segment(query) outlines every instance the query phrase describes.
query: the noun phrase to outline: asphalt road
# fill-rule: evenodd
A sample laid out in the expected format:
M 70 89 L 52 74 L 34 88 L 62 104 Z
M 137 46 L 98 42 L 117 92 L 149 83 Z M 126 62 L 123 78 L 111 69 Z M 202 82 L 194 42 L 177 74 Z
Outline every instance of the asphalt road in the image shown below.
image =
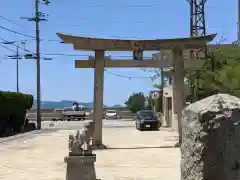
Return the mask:
M 31 139 L 43 133 L 45 134 L 47 133 L 51 133 L 55 131 L 64 130 L 79 130 L 83 128 L 85 123 L 88 123 L 89 121 L 90 120 L 87 120 L 83 121 L 62 121 L 52 122 L 54 123 L 54 127 L 49 127 L 49 123 L 50 125 L 51 121 L 43 121 L 42 124 L 42 128 L 41 130 L 37 130 L 17 135 L 4 138 L 0 138 L 0 145 L 6 144 L 11 144 L 12 141 L 24 141 L 28 139 Z M 103 120 L 103 128 L 133 128 L 136 126 L 135 125 L 132 120 L 133 119 L 122 119 L 118 120 Z
M 61 113 L 59 112 L 43 112 L 42 114 L 41 112 L 42 120 L 45 121 L 51 121 L 53 119 L 58 119 L 62 118 Z M 118 117 L 119 116 L 123 118 L 132 118 L 134 117 L 134 113 L 133 115 L 130 111 L 118 111 L 117 115 L 118 113 Z M 27 113 L 27 115 L 28 119 L 33 121 L 36 120 L 36 113 L 34 112 L 31 112 Z M 92 116 L 88 116 L 85 118 L 90 119 L 92 118 Z
M 80 129 L 84 127 L 84 124 L 89 122 L 89 120 L 84 120 L 86 121 L 61 121 L 53 122 L 54 126 L 52 127 L 49 126 L 51 122 L 52 121 L 43 121 L 42 124 L 42 128 L 45 129 L 68 130 L 75 130 Z M 128 119 L 110 120 L 105 120 L 104 118 L 103 123 L 103 128 L 121 128 L 134 127 L 135 125 L 132 120 L 133 119 Z

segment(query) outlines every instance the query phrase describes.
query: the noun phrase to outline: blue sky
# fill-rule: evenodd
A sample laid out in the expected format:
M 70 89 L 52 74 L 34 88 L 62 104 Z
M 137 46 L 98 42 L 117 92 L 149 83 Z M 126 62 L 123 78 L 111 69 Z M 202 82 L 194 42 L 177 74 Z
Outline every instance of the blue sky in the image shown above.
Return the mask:
M 161 0 L 163 1 L 151 0 L 146 1 L 140 0 L 132 0 L 131 2 L 126 0 L 116 1 L 104 0 L 100 1 L 94 0 L 88 1 L 52 0 L 50 6 L 40 5 L 40 11 L 49 14 L 48 22 L 41 22 L 41 36 L 45 41 L 41 41 L 41 53 L 46 54 L 60 53 L 67 54 L 77 54 L 88 55 L 92 52 L 75 52 L 70 45 L 60 43 L 56 41 L 46 41 L 49 40 L 59 40 L 55 32 L 93 37 L 118 38 L 137 38 L 152 39 L 180 37 L 185 37 L 189 36 L 189 6 L 186 0 Z M 85 56 L 76 57 L 60 56 L 45 56 L 52 57 L 52 61 L 41 60 L 41 80 L 42 100 L 52 100 L 56 101 L 65 100 L 77 100 L 81 102 L 92 102 L 93 98 L 93 70 L 89 69 L 74 69 L 74 59 L 86 59 Z M 226 37 L 227 42 L 231 42 L 237 39 L 237 0 L 233 1 L 219 0 L 212 0 L 207 2 L 206 7 L 206 13 L 207 33 L 217 33 Z M 104 104 L 108 105 L 123 104 L 124 102 L 132 92 L 147 92 L 153 89 L 151 79 L 130 79 L 118 77 L 107 72 L 105 73 L 104 96 Z M 12 0 L 1 0 L 0 3 L 1 10 L 0 15 L 12 20 L 19 25 L 17 25 L 0 18 L 0 25 L 18 32 L 34 36 L 34 23 L 19 18 L 21 17 L 30 17 L 34 15 L 34 0 L 26 0 L 22 1 Z M 4 56 L 13 54 L 14 53 L 0 47 L 0 87 L 4 90 L 16 91 L 16 60 L 11 60 L 3 59 Z M 36 95 L 36 64 L 35 60 L 20 60 L 20 91 Z M 112 72 L 126 76 L 151 76 L 152 74 L 148 72 L 144 72 L 139 69 L 108 69 Z M 9 41 L 16 40 L 24 40 L 32 38 L 22 36 L 0 29 L 0 37 Z M 26 42 L 26 48 L 35 52 L 35 43 L 32 39 Z M 112 56 L 131 55 L 129 51 L 124 53 L 112 53 Z M 10 49 L 15 49 L 15 46 L 7 45 Z M 141 6 L 146 4 L 146 8 Z

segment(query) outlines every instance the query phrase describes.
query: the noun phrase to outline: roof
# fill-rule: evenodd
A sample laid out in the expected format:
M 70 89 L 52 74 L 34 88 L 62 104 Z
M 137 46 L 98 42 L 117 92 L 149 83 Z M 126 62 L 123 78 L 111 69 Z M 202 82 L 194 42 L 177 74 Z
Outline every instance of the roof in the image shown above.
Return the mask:
M 185 49 L 195 49 L 203 47 L 205 44 L 211 41 L 215 38 L 216 34 L 212 34 L 204 36 L 194 37 L 185 38 L 165 39 L 140 40 L 134 40 L 128 39 L 130 40 L 113 39 L 95 38 L 85 37 L 81 37 L 57 33 L 57 34 L 62 41 L 69 44 L 73 44 L 73 48 L 76 50 L 85 50 L 90 51 L 95 50 L 116 51 L 132 51 L 135 46 L 140 47 L 145 50 L 150 51 L 168 49 L 178 48 Z

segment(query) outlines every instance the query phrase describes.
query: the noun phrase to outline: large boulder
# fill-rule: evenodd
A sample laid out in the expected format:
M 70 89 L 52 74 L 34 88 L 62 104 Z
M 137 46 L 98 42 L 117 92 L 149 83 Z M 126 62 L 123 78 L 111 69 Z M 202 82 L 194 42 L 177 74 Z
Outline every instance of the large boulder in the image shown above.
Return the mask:
M 240 99 L 236 97 L 225 94 L 216 94 L 189 105 L 183 110 L 182 119 L 182 134 L 181 157 L 181 180 L 235 180 L 240 178 Z

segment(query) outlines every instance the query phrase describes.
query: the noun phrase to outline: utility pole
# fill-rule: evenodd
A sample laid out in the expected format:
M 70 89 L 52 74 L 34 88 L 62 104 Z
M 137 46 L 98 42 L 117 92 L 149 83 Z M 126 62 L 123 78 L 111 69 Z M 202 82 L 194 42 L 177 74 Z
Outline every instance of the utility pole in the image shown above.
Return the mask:
M 35 14 L 36 36 L 36 59 L 37 77 L 37 129 L 41 129 L 41 97 L 40 77 L 40 36 L 39 21 L 40 23 L 39 16 L 39 4 L 38 0 L 35 0 Z
M 238 0 L 238 6 L 237 4 L 238 8 L 237 12 L 238 10 L 238 14 L 237 27 L 238 27 L 237 32 L 237 44 L 239 48 L 240 46 L 240 0 Z
M 17 44 L 16 56 L 17 60 L 16 58 L 16 72 L 17 86 L 17 92 L 19 92 L 19 47 Z
M 238 0 L 238 44 L 240 44 L 240 0 Z
M 41 73 L 40 64 L 40 58 L 41 60 L 40 53 L 40 22 L 43 21 L 47 21 L 47 14 L 39 12 L 39 3 L 47 5 L 51 2 L 47 0 L 34 0 L 35 4 L 35 17 L 33 18 L 21 18 L 24 19 L 28 19 L 28 21 L 33 21 L 35 22 L 36 34 L 36 54 L 31 57 L 34 59 L 36 59 L 37 80 L 37 129 L 40 130 L 41 128 L 41 76 L 40 71 Z M 31 54 L 29 55 L 31 56 Z
M 16 46 L 16 54 L 14 55 L 9 55 L 8 57 L 11 59 L 15 59 L 16 61 L 16 89 L 18 93 L 19 91 L 19 60 L 23 58 L 19 55 L 19 48 L 20 44 L 24 45 L 25 47 L 25 42 L 21 41 L 19 42 L 15 41 L 12 41 L 14 42 L 3 42 L 3 44 L 10 44 Z
M 237 5 L 238 6 L 237 13 L 238 14 L 237 17 L 237 40 L 233 42 L 233 44 L 238 46 L 239 49 L 240 47 L 240 0 L 238 0 Z

